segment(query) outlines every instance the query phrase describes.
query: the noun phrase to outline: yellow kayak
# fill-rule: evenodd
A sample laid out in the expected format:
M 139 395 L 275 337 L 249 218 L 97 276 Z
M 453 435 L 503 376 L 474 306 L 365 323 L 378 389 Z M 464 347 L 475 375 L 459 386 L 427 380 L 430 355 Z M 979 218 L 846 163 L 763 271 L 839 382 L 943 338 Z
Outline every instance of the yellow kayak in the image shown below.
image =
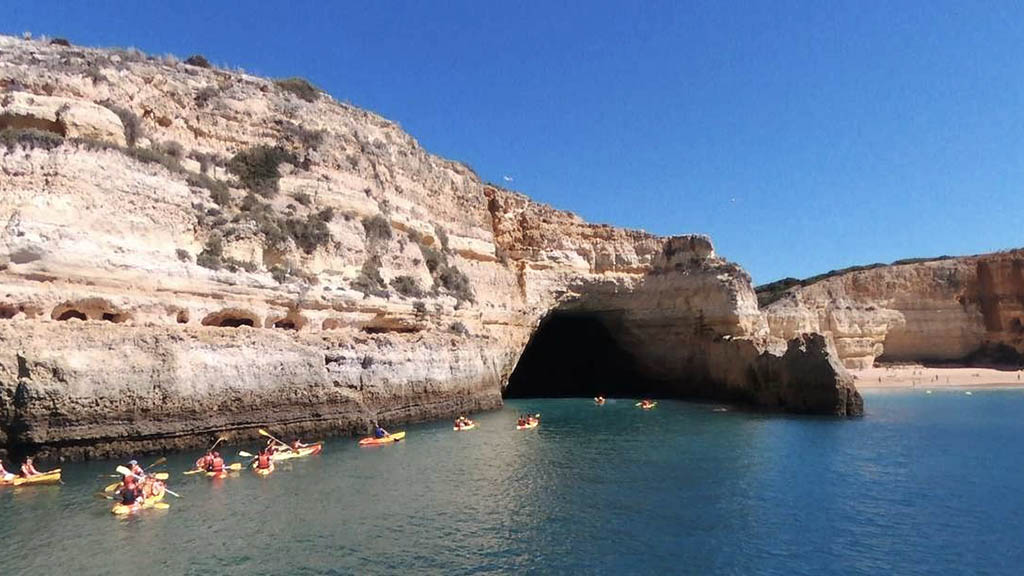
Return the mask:
M 388 435 L 382 438 L 369 437 L 361 439 L 359 442 L 359 446 L 367 446 L 387 444 L 397 442 L 405 438 L 406 432 L 402 431 Z
M 142 510 L 157 507 L 164 509 L 169 508 L 169 504 L 162 503 L 165 493 L 161 484 L 159 489 L 154 486 L 153 494 L 144 500 L 141 504 L 137 502 L 132 505 L 126 505 L 122 503 L 118 503 L 112 508 L 111 512 L 116 515 L 125 515 Z M 163 505 L 157 506 L 160 502 Z
M 317 443 L 297 449 L 285 450 L 284 449 L 271 455 L 271 460 L 276 461 L 280 461 L 319 454 L 322 450 L 323 446 L 321 441 Z
M 21 477 L 16 478 L 10 483 L 14 486 L 32 485 L 55 484 L 60 482 L 61 478 L 61 469 L 55 469 L 55 470 L 27 478 Z

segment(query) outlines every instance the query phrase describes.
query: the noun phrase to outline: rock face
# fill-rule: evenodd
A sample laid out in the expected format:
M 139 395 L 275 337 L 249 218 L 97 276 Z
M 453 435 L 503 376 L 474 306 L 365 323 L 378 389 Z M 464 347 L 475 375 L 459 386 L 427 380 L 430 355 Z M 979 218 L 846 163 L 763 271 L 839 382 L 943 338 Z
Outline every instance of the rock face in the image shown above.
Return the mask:
M 806 332 L 818 332 L 832 336 L 843 365 L 849 368 L 868 368 L 876 361 L 921 361 L 926 362 L 973 361 L 1018 364 L 1024 351 L 1024 251 L 1018 251 L 880 267 L 840 275 L 803 287 L 792 289 L 765 309 L 772 335 L 784 338 Z
M 608 328 L 639 374 L 666 395 L 730 399 L 803 413 L 860 414 L 861 400 L 826 338 L 792 331 L 788 342 L 771 337 L 746 273 L 716 255 L 708 238 L 696 236 L 666 238 L 584 222 L 574 215 L 534 203 L 522 195 L 484 184 L 468 167 L 428 154 L 393 122 L 333 100 L 299 81 L 278 82 L 121 51 L 60 47 L 0 36 L 0 446 L 13 452 L 81 457 L 200 445 L 216 430 L 247 437 L 263 424 L 286 434 L 361 433 L 372 420 L 397 423 L 497 407 L 524 348 L 544 317 L 563 311 L 588 315 Z

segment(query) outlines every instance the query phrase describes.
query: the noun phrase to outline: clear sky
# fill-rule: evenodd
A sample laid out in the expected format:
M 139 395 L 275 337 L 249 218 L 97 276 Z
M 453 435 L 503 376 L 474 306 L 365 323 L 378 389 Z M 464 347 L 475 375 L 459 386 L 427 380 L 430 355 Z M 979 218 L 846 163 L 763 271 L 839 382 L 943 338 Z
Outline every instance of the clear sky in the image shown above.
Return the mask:
M 395 2 L 21 1 L 0 0 L 0 33 L 62 36 L 84 45 L 136 47 L 148 53 L 204 54 L 213 62 L 272 77 L 303 75 L 339 98 L 396 120 L 430 151 L 470 164 L 481 176 L 592 220 L 668 234 L 696 232 L 710 234 L 720 254 L 747 267 L 758 284 L 786 276 L 806 276 L 845 266 L 909 257 L 975 253 L 1024 246 L 1024 6 L 1019 3 L 877 1 L 831 2 L 532 2 Z

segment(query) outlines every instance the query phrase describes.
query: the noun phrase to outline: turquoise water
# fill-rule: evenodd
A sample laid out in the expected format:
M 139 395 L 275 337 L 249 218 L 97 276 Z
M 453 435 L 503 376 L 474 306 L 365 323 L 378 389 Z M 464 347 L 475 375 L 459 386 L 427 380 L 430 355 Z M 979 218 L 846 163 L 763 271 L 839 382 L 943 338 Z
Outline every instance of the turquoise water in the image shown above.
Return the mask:
M 501 411 L 477 415 L 479 429 L 454 434 L 449 423 L 410 426 L 407 441 L 387 447 L 359 448 L 351 438 L 329 441 L 322 456 L 294 461 L 266 479 L 246 473 L 221 481 L 179 476 L 197 454 L 171 455 L 172 488 L 183 495 L 166 511 L 149 510 L 127 520 L 111 516 L 108 503 L 90 496 L 105 482 L 96 477 L 117 463 L 95 462 L 65 466 L 65 486 L 0 490 L 0 570 L 4 574 L 42 573 L 109 574 L 169 573 L 180 574 L 520 573 L 947 574 L 962 573 L 1019 574 L 1024 560 L 1024 391 L 976 391 L 972 397 L 950 390 L 927 396 L 919 392 L 867 393 L 865 419 L 849 420 L 714 411 L 714 405 L 664 401 L 648 413 L 623 400 L 612 400 L 602 408 L 580 399 L 516 400 Z M 543 424 L 533 431 L 514 431 L 516 410 L 543 413 Z

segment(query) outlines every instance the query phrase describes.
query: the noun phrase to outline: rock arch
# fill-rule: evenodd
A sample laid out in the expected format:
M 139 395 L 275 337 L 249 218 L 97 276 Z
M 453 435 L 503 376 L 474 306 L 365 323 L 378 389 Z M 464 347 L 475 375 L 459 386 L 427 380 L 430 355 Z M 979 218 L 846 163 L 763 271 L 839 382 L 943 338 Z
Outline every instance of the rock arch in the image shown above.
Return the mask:
M 133 318 L 132 313 L 121 310 L 114 306 L 107 299 L 93 297 L 65 302 L 55 307 L 51 312 L 51 318 L 60 321 L 65 321 L 73 319 L 105 321 L 115 323 L 123 323 Z
M 227 308 L 216 312 L 212 313 L 203 318 L 201 323 L 205 326 L 228 327 L 236 328 L 244 326 L 251 327 L 257 327 L 261 325 L 260 319 L 258 315 L 251 311 L 239 308 Z

